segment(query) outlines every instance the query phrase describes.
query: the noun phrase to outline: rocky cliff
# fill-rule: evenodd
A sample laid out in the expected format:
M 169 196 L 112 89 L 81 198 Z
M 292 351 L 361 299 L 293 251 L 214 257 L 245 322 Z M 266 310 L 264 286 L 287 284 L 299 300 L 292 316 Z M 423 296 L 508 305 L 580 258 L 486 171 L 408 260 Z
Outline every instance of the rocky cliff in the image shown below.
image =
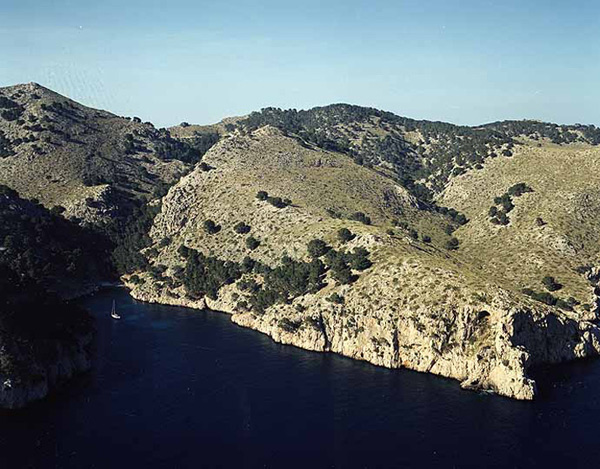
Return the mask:
M 27 352 L 19 351 L 19 360 L 24 362 L 23 358 L 27 356 L 26 373 L 0 372 L 0 408 L 11 409 L 19 409 L 35 401 L 45 398 L 51 392 L 77 375 L 90 370 L 92 366 L 92 351 L 94 334 L 90 333 L 78 335 L 74 343 L 67 345 L 58 341 L 52 344 L 52 355 L 43 357 L 36 356 L 32 357 Z M 0 356 L 5 360 L 6 351 L 3 346 L 0 350 Z

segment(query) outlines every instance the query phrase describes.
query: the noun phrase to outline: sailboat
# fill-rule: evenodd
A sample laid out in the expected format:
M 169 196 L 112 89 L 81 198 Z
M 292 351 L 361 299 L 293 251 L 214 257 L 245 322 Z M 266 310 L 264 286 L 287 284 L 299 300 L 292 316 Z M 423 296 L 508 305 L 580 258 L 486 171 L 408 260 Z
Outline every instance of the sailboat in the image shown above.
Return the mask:
M 116 309 L 116 303 L 114 299 L 113 301 L 112 308 L 110 316 L 114 319 L 119 320 L 117 319 L 121 319 L 121 316 L 117 314 Z

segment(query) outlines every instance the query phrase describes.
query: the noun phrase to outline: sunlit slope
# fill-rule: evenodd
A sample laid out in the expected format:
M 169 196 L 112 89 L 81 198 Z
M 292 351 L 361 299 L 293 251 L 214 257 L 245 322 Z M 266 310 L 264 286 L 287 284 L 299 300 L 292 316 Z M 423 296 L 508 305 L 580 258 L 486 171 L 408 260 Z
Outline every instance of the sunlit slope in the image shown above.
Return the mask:
M 495 159 L 488 161 L 483 169 L 470 172 L 453 180 L 440 197 L 440 203 L 451 205 L 466 213 L 470 221 L 455 233 L 461 242 L 460 253 L 466 261 L 481 269 L 482 274 L 507 287 L 519 291 L 525 288 L 543 291 L 542 278 L 551 275 L 564 287 L 553 293 L 559 298 L 573 297 L 581 303 L 590 305 L 594 300 L 593 287 L 588 280 L 591 268 L 599 263 L 600 241 L 600 148 L 587 145 L 574 144 L 561 146 L 549 143 L 520 145 L 512 158 Z M 489 212 L 495 197 L 503 195 L 512 185 L 524 183 L 533 190 L 511 199 L 514 207 L 508 214 L 509 222 L 506 226 L 492 224 Z

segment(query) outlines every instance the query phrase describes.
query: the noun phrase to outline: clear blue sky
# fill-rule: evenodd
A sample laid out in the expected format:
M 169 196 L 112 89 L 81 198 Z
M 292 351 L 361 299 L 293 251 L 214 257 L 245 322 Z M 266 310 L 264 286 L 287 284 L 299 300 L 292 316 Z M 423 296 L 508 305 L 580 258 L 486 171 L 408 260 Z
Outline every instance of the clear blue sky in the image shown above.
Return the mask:
M 551 0 L 462 1 L 448 0 L 397 1 L 311 0 L 282 1 L 120 0 L 0 0 L 0 86 L 35 81 L 89 105 L 106 109 L 122 115 L 137 115 L 162 127 L 182 122 L 209 123 L 230 115 L 239 115 L 268 106 L 298 109 L 338 102 L 372 106 L 410 117 L 473 124 L 511 118 L 533 118 L 563 123 L 600 123 L 600 2 L 596 0 L 561 1 Z

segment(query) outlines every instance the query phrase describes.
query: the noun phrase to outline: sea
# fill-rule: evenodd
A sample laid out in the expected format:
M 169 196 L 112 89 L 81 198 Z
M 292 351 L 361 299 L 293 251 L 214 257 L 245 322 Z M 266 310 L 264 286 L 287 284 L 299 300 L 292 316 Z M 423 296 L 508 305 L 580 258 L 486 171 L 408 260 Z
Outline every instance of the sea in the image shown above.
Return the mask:
M 18 412 L 0 412 L 0 468 L 7 468 L 429 468 L 514 468 L 600 467 L 600 360 L 587 360 L 536 370 L 540 393 L 534 402 L 521 402 L 489 394 L 461 390 L 457 381 L 406 370 L 391 370 L 328 353 L 318 353 L 278 344 L 261 333 L 234 325 L 227 314 L 143 303 L 133 300 L 124 289 L 108 288 L 80 301 L 96 317 L 97 336 L 94 370 L 77 378 L 47 399 Z M 122 319 L 117 322 L 108 316 L 114 299 Z

